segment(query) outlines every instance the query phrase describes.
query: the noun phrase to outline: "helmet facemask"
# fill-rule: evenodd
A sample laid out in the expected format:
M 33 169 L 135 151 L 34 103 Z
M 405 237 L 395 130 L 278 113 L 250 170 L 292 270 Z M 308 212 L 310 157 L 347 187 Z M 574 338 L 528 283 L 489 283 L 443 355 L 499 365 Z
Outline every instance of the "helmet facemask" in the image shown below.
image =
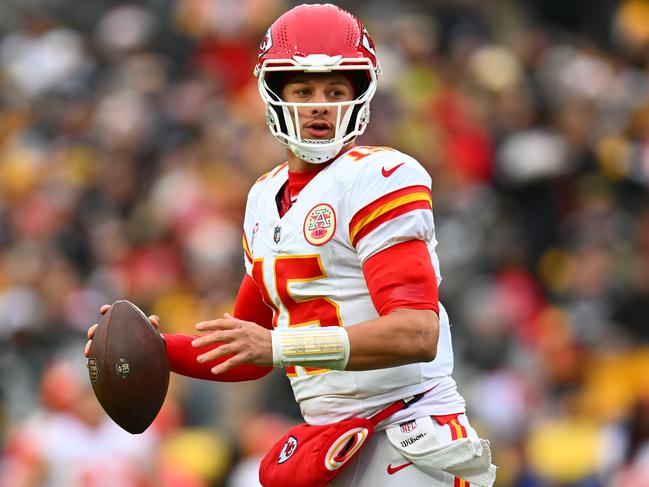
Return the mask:
M 310 163 L 324 163 L 339 154 L 342 148 L 363 133 L 369 121 L 370 109 L 369 104 L 376 91 L 377 71 L 370 60 L 358 59 L 343 59 L 339 56 L 312 55 L 305 58 L 284 60 L 269 59 L 262 64 L 257 74 L 259 92 L 266 106 L 267 122 L 273 135 L 299 158 Z M 368 81 L 354 83 L 355 96 L 353 100 L 340 102 L 296 103 L 283 101 L 279 95 L 281 87 L 270 81 L 275 72 L 283 74 L 300 71 L 308 73 L 337 72 L 347 72 Z M 301 133 L 299 109 L 318 106 L 336 112 L 333 139 L 305 139 Z

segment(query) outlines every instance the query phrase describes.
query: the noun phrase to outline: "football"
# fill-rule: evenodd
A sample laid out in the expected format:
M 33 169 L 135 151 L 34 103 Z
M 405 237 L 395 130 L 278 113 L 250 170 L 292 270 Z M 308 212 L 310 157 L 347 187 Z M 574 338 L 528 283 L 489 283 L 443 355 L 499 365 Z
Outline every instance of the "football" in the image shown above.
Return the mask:
M 92 341 L 87 363 L 92 387 L 99 402 L 108 415 L 121 427 L 130 433 L 137 434 L 146 430 L 156 417 L 164 401 L 168 389 L 170 370 L 164 340 L 142 311 L 129 301 L 121 300 L 115 302 L 101 319 Z

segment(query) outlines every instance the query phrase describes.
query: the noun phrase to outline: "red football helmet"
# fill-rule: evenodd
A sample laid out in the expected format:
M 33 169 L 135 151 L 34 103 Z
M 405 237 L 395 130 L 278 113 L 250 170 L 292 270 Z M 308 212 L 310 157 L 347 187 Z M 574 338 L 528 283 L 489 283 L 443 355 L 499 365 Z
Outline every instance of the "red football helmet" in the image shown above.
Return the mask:
M 267 122 L 273 135 L 303 160 L 313 163 L 325 162 L 336 156 L 345 145 L 363 133 L 369 121 L 369 103 L 375 93 L 380 70 L 373 41 L 359 20 L 347 11 L 330 4 L 305 5 L 295 7 L 278 18 L 268 30 L 260 46 L 258 61 L 254 72 L 258 79 L 259 90 L 266 107 Z M 353 81 L 356 99 L 346 102 L 320 103 L 288 103 L 283 101 L 277 93 L 282 89 L 277 84 L 277 73 L 285 75 L 292 71 L 314 73 L 345 71 Z M 297 108 L 305 106 L 324 106 L 337 109 L 335 135 L 331 140 L 302 139 Z

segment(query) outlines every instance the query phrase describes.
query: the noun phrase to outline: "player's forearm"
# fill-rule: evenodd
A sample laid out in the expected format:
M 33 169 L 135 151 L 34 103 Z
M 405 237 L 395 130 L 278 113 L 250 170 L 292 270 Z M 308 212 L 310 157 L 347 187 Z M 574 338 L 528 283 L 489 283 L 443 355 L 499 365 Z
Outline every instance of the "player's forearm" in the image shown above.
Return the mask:
M 264 376 L 271 371 L 272 367 L 249 364 L 242 364 L 217 374 L 213 373 L 212 369 L 231 358 L 231 354 L 226 354 L 212 359 L 199 362 L 198 357 L 210 351 L 214 351 L 224 344 L 220 342 L 213 341 L 205 346 L 196 348 L 192 346 L 192 341 L 200 337 L 201 335 L 164 334 L 171 371 L 186 376 L 201 379 L 226 382 L 233 382 L 254 380 Z M 235 305 L 234 315 L 239 318 L 252 321 L 266 328 L 272 328 L 272 314 L 269 308 L 264 304 L 259 290 L 250 276 L 245 275 L 240 286 Z
M 197 362 L 197 357 L 208 350 L 218 348 L 221 344 L 213 344 L 209 347 L 195 348 L 190 343 L 199 336 L 194 336 L 175 334 L 164 334 L 171 371 L 178 374 L 199 379 L 227 382 L 235 382 L 253 380 L 263 377 L 271 371 L 273 367 L 266 367 L 249 364 L 242 364 L 229 370 L 225 373 L 216 375 L 211 372 L 212 368 L 228 359 L 230 355 L 226 355 L 216 360 L 201 363 Z
M 370 321 L 364 322 L 347 328 L 351 350 L 346 370 L 367 370 L 391 367 L 420 362 L 428 362 L 434 359 L 436 355 L 439 332 L 439 324 L 438 315 L 432 310 L 399 309 L 389 314 Z

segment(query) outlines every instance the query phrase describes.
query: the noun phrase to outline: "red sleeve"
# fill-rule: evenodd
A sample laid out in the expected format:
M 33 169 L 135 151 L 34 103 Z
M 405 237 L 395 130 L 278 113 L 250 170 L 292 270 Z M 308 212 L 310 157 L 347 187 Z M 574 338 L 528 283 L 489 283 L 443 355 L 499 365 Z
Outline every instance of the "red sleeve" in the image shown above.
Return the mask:
M 399 308 L 418 309 L 429 309 L 439 313 L 437 280 L 428 249 L 424 241 L 418 240 L 411 240 L 390 247 L 370 257 L 363 265 L 363 271 L 373 304 L 382 317 Z
M 254 322 L 268 329 L 273 329 L 272 321 L 273 314 L 271 309 L 263 301 L 261 292 L 252 277 L 246 274 L 243 279 L 236 299 L 233 315 L 241 320 Z
M 236 367 L 223 374 L 215 375 L 211 373 L 211 368 L 227 360 L 231 356 L 226 356 L 214 361 L 202 364 L 197 362 L 196 358 L 207 351 L 215 348 L 220 345 L 212 345 L 207 347 L 195 348 L 191 346 L 191 341 L 200 335 L 162 334 L 165 338 L 167 350 L 171 371 L 183 375 L 200 379 L 228 382 L 234 382 L 258 379 L 269 373 L 274 368 L 244 364 Z M 272 311 L 263 303 L 259 289 L 250 276 L 245 275 L 240 287 L 235 304 L 234 316 L 245 321 L 252 321 L 267 328 L 272 328 Z

